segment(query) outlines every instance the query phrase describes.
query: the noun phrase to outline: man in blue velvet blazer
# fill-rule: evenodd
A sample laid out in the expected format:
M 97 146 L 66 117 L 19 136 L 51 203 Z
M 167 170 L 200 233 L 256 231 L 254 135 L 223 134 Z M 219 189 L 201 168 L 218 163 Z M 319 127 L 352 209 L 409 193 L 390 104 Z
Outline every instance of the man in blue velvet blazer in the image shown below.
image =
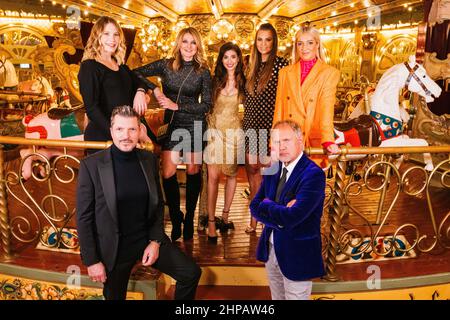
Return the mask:
M 257 249 L 257 259 L 265 263 L 273 300 L 289 300 L 310 299 L 312 284 L 311 279 L 325 275 L 322 256 L 320 225 L 325 194 L 325 175 L 322 169 L 307 157 L 303 152 L 302 132 L 297 123 L 290 120 L 276 122 L 271 133 L 271 148 L 273 156 L 277 156 L 278 162 L 275 174 L 265 175 L 260 188 L 250 205 L 251 215 L 265 225 Z

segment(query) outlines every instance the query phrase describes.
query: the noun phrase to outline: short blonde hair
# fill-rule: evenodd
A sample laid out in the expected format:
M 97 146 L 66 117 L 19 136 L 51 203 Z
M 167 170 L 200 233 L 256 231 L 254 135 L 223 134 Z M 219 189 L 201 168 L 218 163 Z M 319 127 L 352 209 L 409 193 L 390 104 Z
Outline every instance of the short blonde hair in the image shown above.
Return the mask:
M 315 56 L 320 60 L 325 61 L 325 55 L 323 51 L 323 47 L 320 36 L 320 32 L 316 29 L 312 27 L 308 26 L 299 29 L 296 34 L 295 37 L 292 53 L 292 64 L 293 64 L 297 63 L 300 59 L 298 52 L 297 46 L 297 42 L 301 35 L 307 33 L 313 36 L 314 40 L 319 44 L 318 51 Z
M 188 27 L 180 30 L 176 38 L 175 45 L 172 52 L 172 56 L 173 60 L 172 67 L 175 71 L 179 70 L 182 64 L 182 58 L 180 50 L 184 35 L 188 34 L 192 35 L 196 43 L 197 47 L 197 51 L 193 58 L 195 66 L 195 70 L 198 71 L 202 68 L 208 68 L 206 60 L 202 42 L 200 33 L 194 28 Z
M 110 17 L 106 16 L 101 16 L 96 22 L 92 28 L 89 38 L 87 42 L 83 56 L 82 61 L 90 59 L 98 59 L 101 55 L 101 45 L 100 40 L 102 33 L 107 25 L 111 23 L 115 26 L 118 31 L 120 39 L 119 40 L 119 44 L 113 56 L 118 64 L 120 65 L 125 63 L 126 46 L 125 42 L 125 38 L 122 30 L 120 26 L 116 20 Z

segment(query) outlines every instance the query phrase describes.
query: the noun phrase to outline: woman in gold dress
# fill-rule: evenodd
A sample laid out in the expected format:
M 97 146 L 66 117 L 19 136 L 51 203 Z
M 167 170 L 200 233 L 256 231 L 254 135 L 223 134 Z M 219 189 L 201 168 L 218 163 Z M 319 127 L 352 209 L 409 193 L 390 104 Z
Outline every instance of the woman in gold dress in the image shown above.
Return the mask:
M 207 202 L 208 218 L 208 242 L 217 243 L 216 224 L 215 215 L 219 182 L 222 173 L 226 177 L 225 189 L 225 198 L 222 218 L 219 224 L 221 231 L 234 228 L 233 223 L 228 220 L 228 216 L 236 187 L 236 176 L 239 162 L 244 164 L 245 160 L 242 145 L 242 138 L 243 134 L 239 114 L 239 105 L 243 98 L 245 82 L 242 55 L 239 47 L 229 41 L 220 48 L 213 79 L 213 108 L 208 118 L 208 145 L 205 151 L 205 160 L 208 170 Z

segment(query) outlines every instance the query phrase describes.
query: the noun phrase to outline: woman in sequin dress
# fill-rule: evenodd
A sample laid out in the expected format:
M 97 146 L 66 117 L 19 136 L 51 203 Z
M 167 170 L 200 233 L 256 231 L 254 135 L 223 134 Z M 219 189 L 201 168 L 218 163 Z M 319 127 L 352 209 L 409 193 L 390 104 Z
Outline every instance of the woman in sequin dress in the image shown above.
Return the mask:
M 220 177 L 222 173 L 226 176 L 224 208 L 222 212 L 221 231 L 234 228 L 233 222 L 227 220 L 237 184 L 236 176 L 238 168 L 238 161 L 243 162 L 242 134 L 241 123 L 239 116 L 239 105 L 243 98 L 245 82 L 242 53 L 238 46 L 229 42 L 221 47 L 218 56 L 213 79 L 213 108 L 208 120 L 208 145 L 205 151 L 204 159 L 207 164 L 208 174 L 207 204 L 208 212 L 208 242 L 217 243 L 215 214 Z
M 211 106 L 211 76 L 205 58 L 200 34 L 193 28 L 185 28 L 178 33 L 171 59 L 161 59 L 134 70 L 140 79 L 152 90 L 160 105 L 166 109 L 164 118 L 166 123 L 173 117 L 169 128 L 169 138 L 162 143 L 162 166 L 163 186 L 172 224 L 171 239 L 175 242 L 181 235 L 181 227 L 184 222 L 183 239 L 187 241 L 192 239 L 194 230 L 193 223 L 194 214 L 201 188 L 201 174 L 202 154 L 204 145 L 203 140 L 203 134 L 206 129 L 206 115 L 209 111 Z M 180 194 L 176 171 L 182 149 L 186 168 L 186 216 L 180 211 Z M 160 76 L 163 90 L 145 78 L 151 76 Z

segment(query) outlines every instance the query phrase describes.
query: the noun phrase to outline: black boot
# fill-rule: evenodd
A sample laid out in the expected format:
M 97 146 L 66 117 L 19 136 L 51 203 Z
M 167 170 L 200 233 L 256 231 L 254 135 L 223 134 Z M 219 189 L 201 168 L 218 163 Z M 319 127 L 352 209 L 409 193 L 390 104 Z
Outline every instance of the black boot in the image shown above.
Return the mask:
M 176 241 L 177 239 L 181 237 L 181 225 L 183 221 L 183 214 L 180 209 L 180 195 L 179 186 L 176 174 L 171 177 L 163 180 L 163 188 L 165 193 L 166 201 L 169 207 L 169 213 L 172 225 L 171 238 L 172 242 Z
M 194 219 L 194 215 L 197 204 L 198 199 L 201 189 L 201 172 L 192 175 L 186 174 L 186 214 L 184 222 L 183 235 L 183 239 L 187 241 L 193 239 L 194 227 L 193 221 Z

